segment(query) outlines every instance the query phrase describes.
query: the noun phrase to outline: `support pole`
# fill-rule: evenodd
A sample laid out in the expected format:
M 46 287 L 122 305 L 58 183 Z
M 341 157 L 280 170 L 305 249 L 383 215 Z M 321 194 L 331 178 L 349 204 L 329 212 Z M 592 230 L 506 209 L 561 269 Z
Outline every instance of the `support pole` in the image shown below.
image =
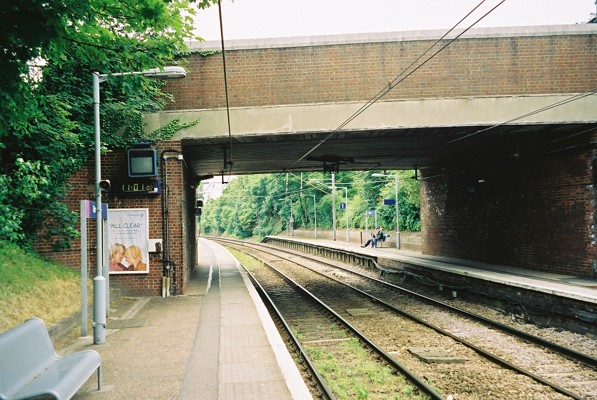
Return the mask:
M 81 199 L 80 204 L 81 239 L 81 336 L 84 337 L 88 335 L 87 328 L 88 311 L 87 296 L 87 279 L 88 275 L 87 262 L 87 207 L 88 201 Z
M 103 276 L 103 252 L 102 213 L 101 174 L 101 152 L 100 117 L 100 77 L 98 73 L 93 73 L 93 90 L 94 112 L 95 138 L 95 195 L 96 217 L 96 278 L 94 278 L 94 300 L 93 315 L 94 321 L 93 325 L 94 331 L 94 344 L 103 344 L 105 341 L 105 326 L 106 316 L 105 293 L 105 279 Z

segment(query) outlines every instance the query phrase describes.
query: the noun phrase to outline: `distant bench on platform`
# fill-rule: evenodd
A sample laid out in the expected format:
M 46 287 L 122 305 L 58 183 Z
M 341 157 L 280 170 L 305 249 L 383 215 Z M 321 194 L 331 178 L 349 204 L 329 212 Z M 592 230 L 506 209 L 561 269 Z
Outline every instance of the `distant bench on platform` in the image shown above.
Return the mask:
M 48 332 L 43 321 L 38 318 L 33 318 L 10 330 L 0 334 L 0 400 L 33 398 L 38 396 L 51 397 L 58 399 L 70 399 L 96 370 L 98 378 L 98 390 L 101 390 L 101 357 L 95 350 L 87 350 L 63 357 L 56 354 Z
M 379 245 L 379 247 L 383 247 L 383 243 L 388 239 L 390 238 L 390 234 L 388 234 L 384 233 L 382 238 L 378 239 L 375 246 L 376 248 L 378 243 Z

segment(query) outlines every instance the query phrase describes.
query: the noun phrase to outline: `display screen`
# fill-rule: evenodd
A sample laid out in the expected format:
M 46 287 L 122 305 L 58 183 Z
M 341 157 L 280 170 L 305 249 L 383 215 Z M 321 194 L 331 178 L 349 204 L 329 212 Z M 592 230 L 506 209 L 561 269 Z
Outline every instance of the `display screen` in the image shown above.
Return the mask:
M 128 152 L 128 173 L 129 177 L 153 177 L 157 176 L 157 154 L 156 150 L 150 149 L 130 149 Z

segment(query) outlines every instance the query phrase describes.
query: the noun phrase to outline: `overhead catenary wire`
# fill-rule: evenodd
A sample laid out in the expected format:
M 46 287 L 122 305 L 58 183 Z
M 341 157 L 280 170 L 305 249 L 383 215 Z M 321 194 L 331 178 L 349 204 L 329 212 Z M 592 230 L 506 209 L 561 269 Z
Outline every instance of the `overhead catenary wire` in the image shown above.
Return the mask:
M 484 128 L 447 142 L 449 144 L 457 142 L 468 138 L 511 123 L 549 110 L 592 95 L 597 92 L 597 87 L 590 90 L 579 94 L 574 95 L 570 97 L 548 105 L 534 110 L 503 122 Z
M 354 113 L 337 128 L 335 129 L 337 130 L 341 129 L 357 117 L 363 112 L 404 80 L 410 76 L 453 42 L 465 33 L 486 16 L 506 0 L 503 0 L 491 10 L 463 31 L 444 46 L 437 51 L 430 57 L 414 69 L 404 76 L 405 73 L 443 40 L 459 25 L 480 7 L 486 0 L 483 0 L 466 15 L 454 25 L 443 35 L 438 39 L 434 43 L 409 65 L 396 77 L 386 86 L 380 90 L 377 94 Z
M 401 83 L 419 69 L 444 50 L 505 2 L 507 0 L 502 0 L 496 5 L 457 35 L 453 38 L 414 69 L 405 75 L 408 70 L 419 61 L 442 41 L 464 21 L 472 15 L 487 0 L 482 0 L 477 5 L 455 24 L 443 35 L 409 65 L 404 69 L 392 80 L 388 86 L 384 86 L 380 91 L 362 106 L 333 131 L 329 133 L 326 137 L 281 172 L 273 176 L 266 184 L 266 185 L 274 181 L 278 174 L 288 171 L 337 134 L 344 127 L 378 101 L 386 94 Z
M 338 132 L 379 100 L 389 92 L 430 61 L 441 52 L 451 45 L 482 20 L 485 18 L 507 0 L 502 0 L 487 12 L 453 38 L 409 72 L 406 72 L 412 67 L 443 40 L 487 0 L 482 0 L 479 4 L 472 9 L 467 15 L 460 20 L 439 39 L 416 59 L 386 86 L 382 89 L 348 118 L 334 130 L 288 167 L 289 169 L 296 165 L 307 157 L 326 142 L 335 136 Z
M 222 53 L 223 69 L 223 74 L 225 94 L 226 105 L 227 121 L 228 135 L 229 141 L 229 159 L 225 156 L 224 165 L 224 169 L 229 166 L 229 176 L 232 172 L 233 161 L 232 150 L 232 138 L 231 129 L 230 110 L 228 88 L 227 74 L 226 57 L 224 38 L 223 21 L 221 5 L 221 1 L 219 0 L 218 1 L 219 20 L 220 26 L 220 33 Z
M 468 138 L 491 130 L 528 117 L 552 109 L 581 99 L 593 95 L 597 92 L 597 88 L 592 89 L 572 96 L 554 103 L 545 106 L 515 117 L 503 122 L 484 128 L 478 130 L 456 139 L 446 142 L 446 144 L 451 144 Z M 553 143 L 571 138 L 595 130 L 595 127 L 591 127 L 554 140 L 548 143 Z M 391 159 L 384 164 L 388 164 L 392 162 Z M 439 176 L 448 175 L 448 173 L 443 173 Z M 419 178 L 425 180 L 429 178 Z

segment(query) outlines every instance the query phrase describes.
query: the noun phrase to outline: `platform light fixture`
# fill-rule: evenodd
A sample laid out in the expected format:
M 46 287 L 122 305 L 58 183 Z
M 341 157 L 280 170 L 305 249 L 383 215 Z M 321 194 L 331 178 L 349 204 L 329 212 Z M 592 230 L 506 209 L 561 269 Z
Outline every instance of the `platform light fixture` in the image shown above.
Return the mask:
M 116 77 L 120 76 L 141 75 L 149 78 L 162 79 L 180 79 L 186 77 L 186 72 L 183 67 L 175 66 L 167 66 L 162 68 L 155 68 L 142 71 L 111 73 L 113 74 L 101 74 L 98 72 L 92 72 L 93 84 L 93 88 L 95 143 L 95 193 L 96 215 L 96 246 L 97 244 L 96 271 L 97 276 L 94 279 L 94 299 L 93 314 L 94 344 L 103 344 L 105 340 L 106 308 L 106 281 L 103 275 L 106 271 L 103 265 L 102 209 L 101 205 L 102 197 L 101 158 L 100 108 L 100 84 L 108 79 L 108 75 Z

